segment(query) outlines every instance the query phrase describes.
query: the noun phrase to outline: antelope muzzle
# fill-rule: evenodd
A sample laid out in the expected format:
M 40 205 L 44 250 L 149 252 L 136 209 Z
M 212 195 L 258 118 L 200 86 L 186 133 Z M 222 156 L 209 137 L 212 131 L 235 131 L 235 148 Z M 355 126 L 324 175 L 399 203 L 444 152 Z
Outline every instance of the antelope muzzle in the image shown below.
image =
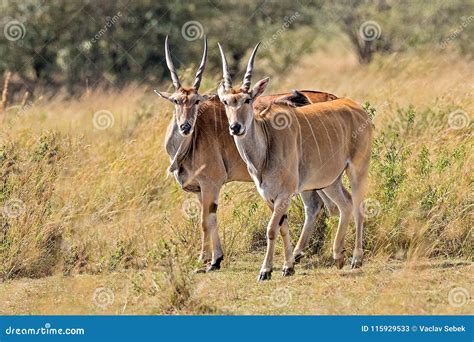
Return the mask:
M 182 135 L 186 136 L 191 133 L 192 125 L 187 121 L 186 121 L 179 126 L 180 132 Z

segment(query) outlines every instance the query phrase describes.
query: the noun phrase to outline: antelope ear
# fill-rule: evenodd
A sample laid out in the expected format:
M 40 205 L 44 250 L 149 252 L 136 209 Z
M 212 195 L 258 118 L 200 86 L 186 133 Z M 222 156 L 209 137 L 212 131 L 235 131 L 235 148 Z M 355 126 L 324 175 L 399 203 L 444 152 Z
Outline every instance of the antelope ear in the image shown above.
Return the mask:
M 212 97 L 209 95 L 203 94 L 205 95 L 201 95 L 202 99 L 202 101 L 205 101 L 209 99 L 210 98 Z
M 269 81 L 269 77 L 267 77 L 257 82 L 252 89 L 252 97 L 253 99 L 261 95 L 264 91 Z
M 172 93 L 164 92 L 160 92 L 156 90 L 154 90 L 155 93 L 162 98 L 169 100 L 170 100 L 170 95 L 171 97 Z
M 219 99 L 220 100 L 222 99 L 225 94 L 225 87 L 223 82 L 221 82 L 218 87 L 217 91 Z

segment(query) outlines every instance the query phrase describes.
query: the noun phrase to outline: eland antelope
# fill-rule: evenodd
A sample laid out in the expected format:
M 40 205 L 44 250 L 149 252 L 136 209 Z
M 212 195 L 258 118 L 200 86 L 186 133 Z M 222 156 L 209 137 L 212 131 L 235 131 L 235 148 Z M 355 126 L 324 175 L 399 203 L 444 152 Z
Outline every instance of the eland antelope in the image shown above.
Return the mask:
M 246 165 L 240 157 L 232 137 L 227 132 L 227 120 L 224 107 L 216 96 L 200 95 L 199 90 L 207 59 L 207 42 L 205 38 L 203 56 L 192 87 L 188 88 L 182 87 L 179 78 L 172 61 L 167 36 L 165 42 L 165 53 L 166 63 L 171 75 L 173 85 L 176 91 L 172 93 L 155 91 L 159 96 L 170 101 L 174 104 L 174 113 L 166 134 L 165 147 L 171 161 L 171 165 L 168 170 L 173 173 L 177 181 L 185 191 L 196 193 L 201 207 L 202 242 L 201 247 L 200 260 L 208 266 L 206 271 L 218 270 L 223 259 L 223 253 L 217 227 L 216 215 L 220 190 L 225 183 L 232 181 L 252 181 Z M 256 110 L 262 110 L 273 101 L 296 106 L 316 102 L 333 100 L 338 98 L 331 94 L 313 91 L 296 92 L 260 97 L 252 103 Z M 302 193 L 305 210 L 305 220 L 300 240 L 301 252 L 307 246 L 309 237 L 314 228 L 315 220 L 324 202 L 329 209 L 334 204 L 321 193 L 322 199 L 315 190 Z
M 346 98 L 312 104 L 300 107 L 292 107 L 285 104 L 273 103 L 257 115 L 252 105 L 266 88 L 270 78 L 265 78 L 259 81 L 251 88 L 251 79 L 255 57 L 259 44 L 254 49 L 250 57 L 241 87 L 234 89 L 222 46 L 219 44 L 223 68 L 223 81 L 218 88 L 218 97 L 225 107 L 230 133 L 233 137 L 240 155 L 247 165 L 248 170 L 259 192 L 273 212 L 267 227 L 267 251 L 257 280 L 269 280 L 271 276 L 276 236 L 280 233 L 284 244 L 284 256 L 283 277 L 294 274 L 294 256 L 289 234 L 287 213 L 292 195 L 309 191 L 322 190 L 338 207 L 340 216 L 339 223 L 333 246 L 333 257 L 338 267 L 342 268 L 344 264 L 344 240 L 351 213 L 354 217 L 356 228 L 355 246 L 351 267 L 357 267 L 362 264 L 363 252 L 362 240 L 363 236 L 363 216 L 360 209 L 366 185 L 371 151 L 372 127 L 367 113 L 360 105 Z M 342 182 L 342 176 L 345 170 L 351 184 L 351 194 L 346 190 Z M 274 122 L 281 121 L 282 117 L 286 123 L 285 127 L 276 127 Z

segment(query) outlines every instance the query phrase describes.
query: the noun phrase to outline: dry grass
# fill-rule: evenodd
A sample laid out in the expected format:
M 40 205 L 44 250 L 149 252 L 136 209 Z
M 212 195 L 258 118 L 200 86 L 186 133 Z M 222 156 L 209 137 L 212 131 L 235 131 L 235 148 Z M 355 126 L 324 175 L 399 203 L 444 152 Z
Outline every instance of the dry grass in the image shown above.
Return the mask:
M 11 78 L 11 72 L 7 71 L 9 72 L 6 72 L 4 81 L 0 105 L 0 113 L 4 111 L 5 108 L 7 108 L 8 98 L 9 87 L 9 83 Z
M 169 313 L 180 314 L 315 314 L 319 315 L 386 314 L 472 314 L 474 307 L 472 301 L 458 302 L 459 306 L 451 306 L 449 294 L 457 288 L 464 288 L 472 294 L 472 267 L 463 262 L 449 262 L 421 261 L 415 265 L 392 261 L 386 262 L 382 260 L 367 263 L 361 271 L 339 271 L 321 266 L 311 260 L 300 266 L 296 277 L 284 278 L 277 276 L 270 282 L 256 284 L 255 270 L 259 265 L 258 255 L 249 255 L 240 259 L 218 273 L 196 275 L 187 297 L 180 305 L 171 306 L 170 288 L 160 288 L 158 273 L 149 271 L 133 271 L 96 275 L 78 275 L 66 277 L 59 275 L 38 279 L 22 279 L 3 283 L 0 295 L 0 314 L 165 314 Z M 109 292 L 109 296 L 101 299 L 96 290 Z
M 171 177 L 165 178 L 168 159 L 163 148 L 164 133 L 171 117 L 171 106 L 157 99 L 150 89 L 132 85 L 119 93 L 96 90 L 76 99 L 65 99 L 59 94 L 51 99 L 37 98 L 21 106 L 10 106 L 4 112 L 4 127 L 1 138 L 1 199 L 4 210 L 0 231 L 0 305 L 6 313 L 338 313 L 459 313 L 472 311 L 471 303 L 457 310 L 446 303 L 446 292 L 453 286 L 461 286 L 472 292 L 468 282 L 469 266 L 444 260 L 472 260 L 472 125 L 453 130 L 448 123 L 448 114 L 460 109 L 469 116 L 474 108 L 472 97 L 474 64 L 453 56 L 406 55 L 390 56 L 363 67 L 356 65 L 353 55 L 342 53 L 335 58 L 323 51 L 309 57 L 279 86 L 272 84 L 272 92 L 295 87 L 318 89 L 353 98 L 376 108 L 375 120 L 376 140 L 371 170 L 369 196 L 378 211 L 367 222 L 366 247 L 369 263 L 360 274 L 329 268 L 331 237 L 338 219 L 327 219 L 325 228 L 313 242 L 321 247 L 318 253 L 298 268 L 296 276 L 288 280 L 278 278 L 267 284 L 255 284 L 255 278 L 263 254 L 261 244 L 268 213 L 252 184 L 228 184 L 222 193 L 219 213 L 220 231 L 227 256 L 222 273 L 196 276 L 191 274 L 199 250 L 200 230 L 197 222 L 182 214 L 182 201 L 192 196 L 183 192 Z M 116 299 L 105 311 L 90 301 L 97 287 L 112 288 Z M 278 287 L 288 287 L 294 304 L 280 308 L 267 303 L 270 295 Z M 289 214 L 292 235 L 296 240 L 302 221 L 302 205 L 296 200 Z M 376 293 L 375 298 L 365 305 L 354 306 L 360 293 Z M 352 248 L 353 235 L 349 234 L 347 241 L 348 251 Z M 414 268 L 420 261 L 427 264 L 421 270 Z M 107 129 L 100 129 L 102 124 L 114 121 Z M 208 80 L 204 87 L 210 88 L 215 80 Z M 415 292 L 409 292 L 416 277 Z M 447 267 L 435 267 L 444 262 Z

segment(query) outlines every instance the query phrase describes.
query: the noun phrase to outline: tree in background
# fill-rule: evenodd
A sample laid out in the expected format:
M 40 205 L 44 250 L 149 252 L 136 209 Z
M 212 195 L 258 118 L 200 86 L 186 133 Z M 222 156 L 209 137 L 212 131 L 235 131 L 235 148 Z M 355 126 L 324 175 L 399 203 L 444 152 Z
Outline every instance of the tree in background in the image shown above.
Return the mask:
M 427 2 L 403 0 L 353 0 L 349 2 L 342 2 L 324 1 L 322 15 L 317 19 L 329 26 L 334 26 L 348 37 L 356 52 L 361 63 L 369 63 L 376 53 L 398 52 L 428 44 L 435 44 L 444 49 L 449 44 L 458 46 L 462 53 L 472 55 L 474 48 L 472 37 L 474 30 L 474 3 L 466 1 L 448 1 L 438 0 Z
M 178 68 L 191 67 L 197 64 L 202 53 L 202 37 L 207 34 L 210 43 L 208 70 L 210 75 L 220 76 L 220 58 L 215 44 L 219 41 L 224 44 L 228 55 L 231 72 L 240 78 L 250 51 L 258 41 L 262 41 L 259 56 L 259 72 L 282 75 L 317 44 L 347 37 L 363 64 L 370 62 L 375 54 L 394 52 L 431 44 L 439 49 L 454 48 L 467 55 L 472 55 L 473 45 L 472 34 L 474 30 L 473 3 L 460 0 L 423 2 L 379 0 L 358 0 L 339 2 L 325 0 L 267 1 L 240 0 L 195 2 L 181 1 L 170 2 L 149 0 L 116 2 L 104 0 L 82 2 L 62 0 L 51 2 L 37 0 L 15 1 L 0 1 L 0 74 L 11 69 L 15 80 L 31 92 L 38 87 L 54 90 L 63 86 L 73 95 L 86 87 L 105 86 L 119 87 L 130 82 L 155 83 L 170 77 L 165 65 L 163 44 L 166 34 L 170 36 L 173 57 Z

